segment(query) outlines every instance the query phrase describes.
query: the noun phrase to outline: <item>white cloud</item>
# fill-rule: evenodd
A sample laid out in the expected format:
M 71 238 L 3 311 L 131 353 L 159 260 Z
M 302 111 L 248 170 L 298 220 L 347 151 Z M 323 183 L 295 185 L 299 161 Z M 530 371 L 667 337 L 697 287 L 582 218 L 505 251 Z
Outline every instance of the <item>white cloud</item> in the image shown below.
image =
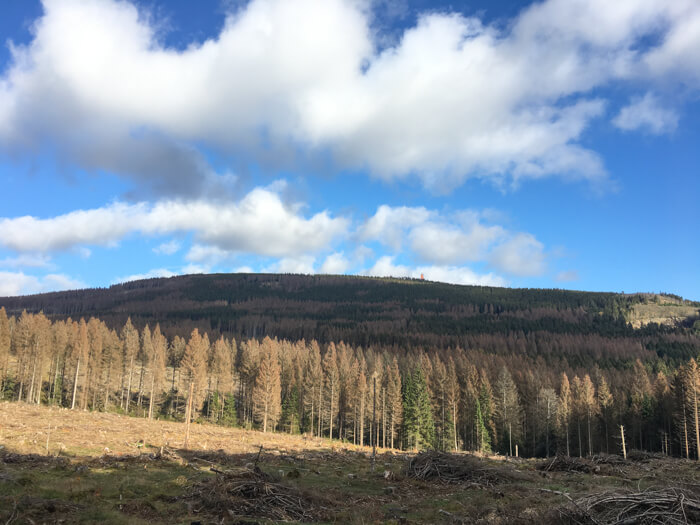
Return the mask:
M 45 267 L 51 266 L 50 257 L 44 254 L 22 254 L 16 257 L 7 257 L 3 259 L 0 259 L 0 267 L 10 268 Z
M 490 261 L 492 265 L 501 270 L 513 275 L 522 276 L 535 276 L 543 274 L 546 269 L 546 263 L 543 244 L 529 233 L 519 233 L 498 246 L 494 247 L 490 255 Z
M 42 276 L 38 276 L 28 275 L 22 272 L 8 272 L 0 271 L 0 296 L 12 296 L 32 294 L 54 291 L 84 288 L 86 285 L 82 282 L 72 278 L 63 274 L 49 274 Z
M 327 256 L 318 272 L 322 274 L 326 274 L 341 275 L 346 273 L 350 266 L 350 261 L 344 256 L 342 252 L 336 252 Z
M 700 8 L 696 2 L 675 1 L 669 2 L 668 8 L 676 11 L 662 44 L 649 52 L 644 58 L 645 63 L 653 75 L 696 86 L 700 85 L 700 55 L 698 51 L 700 47 Z
M 333 218 L 325 211 L 306 218 L 299 214 L 299 206 L 286 206 L 277 194 L 265 189 L 257 188 L 235 204 L 201 201 L 161 201 L 152 205 L 145 203 L 131 204 L 117 203 L 101 208 L 77 211 L 47 219 L 41 219 L 30 216 L 0 219 L 0 244 L 12 250 L 20 252 L 47 252 L 67 249 L 77 245 L 111 245 L 136 232 L 146 235 L 159 235 L 178 232 L 194 231 L 196 240 L 221 251 L 234 252 L 245 252 L 269 256 L 293 256 L 326 248 L 338 237 L 345 234 L 349 222 L 343 218 Z M 195 249 L 189 259 L 196 262 L 203 254 Z
M 395 250 L 400 250 L 406 230 L 425 222 L 434 214 L 423 207 L 393 207 L 386 205 L 380 205 L 373 216 L 366 220 L 362 226 L 358 229 L 358 236 L 361 241 L 372 240 L 378 240 Z
M 644 97 L 634 99 L 628 106 L 622 108 L 618 115 L 612 121 L 614 125 L 623 130 L 628 131 L 641 129 L 657 135 L 674 131 L 677 126 L 679 118 L 678 114 L 674 111 L 663 107 L 660 102 L 657 96 L 651 93 L 647 93 Z
M 211 272 L 211 267 L 207 265 L 188 264 L 181 269 L 180 274 L 186 275 L 191 274 L 203 274 Z
M 497 286 L 505 286 L 509 283 L 503 278 L 492 273 L 482 275 L 476 273 L 468 267 L 430 265 L 411 268 L 407 266 L 394 264 L 394 258 L 390 256 L 383 256 L 378 259 L 372 267 L 361 273 L 365 275 L 381 277 L 403 277 L 420 278 L 422 274 L 426 280 L 466 285 Z
M 505 231 L 501 226 L 485 225 L 476 220 L 461 224 L 452 224 L 443 220 L 432 222 L 428 222 L 411 230 L 409 235 L 412 249 L 422 259 L 444 264 L 466 261 L 475 261 L 484 260 L 489 247 L 506 235 Z
M 569 282 L 578 281 L 580 277 L 577 271 L 573 270 L 569 270 L 567 271 L 563 271 L 559 272 L 556 276 L 556 280 L 559 282 Z
M 541 275 L 546 269 L 546 257 L 543 244 L 529 233 L 511 231 L 499 225 L 490 224 L 487 219 L 495 215 L 493 209 L 484 214 L 469 209 L 451 213 L 445 213 L 419 208 L 380 206 L 375 216 L 368 219 L 358 230 L 359 240 L 375 240 L 391 248 L 398 254 L 407 243 L 411 254 L 419 260 L 440 267 L 459 265 L 469 262 L 482 262 L 507 273 L 520 276 Z
M 205 263 L 212 265 L 228 258 L 231 254 L 227 251 L 215 246 L 208 245 L 194 244 L 188 251 L 185 257 L 185 259 L 194 263 Z
M 377 176 L 387 179 L 418 176 L 426 186 L 447 189 L 472 176 L 515 179 L 552 175 L 598 179 L 606 175 L 598 155 L 578 143 L 587 125 L 604 111 L 604 102 L 590 97 L 594 89 L 624 80 L 654 81 L 669 75 L 696 88 L 699 83 L 700 4 L 695 0 L 617 0 L 549 0 L 532 5 L 507 24 L 485 25 L 481 20 L 447 13 L 426 13 L 389 48 L 377 46 L 367 2 L 352 0 L 253 0 L 228 17 L 220 34 L 180 51 L 165 47 L 153 25 L 130 2 L 106 0 L 44 0 L 45 15 L 35 23 L 34 40 L 26 47 L 13 49 L 13 64 L 0 79 L 0 145 L 9 150 L 31 152 L 49 142 L 61 157 L 86 169 L 114 171 L 163 193 L 192 196 L 205 190 L 215 192 L 231 183 L 230 174 L 215 174 L 195 145 L 202 144 L 230 153 L 274 156 L 277 162 L 290 162 L 294 151 L 332 153 L 340 167 L 366 167 Z
M 172 277 L 178 274 L 170 270 L 163 268 L 153 269 L 145 273 L 129 275 L 130 276 L 118 277 L 113 280 L 112 284 L 115 284 L 139 280 L 155 278 L 165 278 Z
M 158 254 L 168 255 L 172 255 L 179 251 L 181 247 L 181 243 L 174 239 L 167 242 L 161 243 L 158 247 L 153 248 L 153 251 Z
M 301 256 L 297 257 L 285 257 L 270 265 L 263 269 L 263 273 L 279 273 L 302 274 L 314 274 L 315 272 L 314 268 L 315 260 L 314 256 Z

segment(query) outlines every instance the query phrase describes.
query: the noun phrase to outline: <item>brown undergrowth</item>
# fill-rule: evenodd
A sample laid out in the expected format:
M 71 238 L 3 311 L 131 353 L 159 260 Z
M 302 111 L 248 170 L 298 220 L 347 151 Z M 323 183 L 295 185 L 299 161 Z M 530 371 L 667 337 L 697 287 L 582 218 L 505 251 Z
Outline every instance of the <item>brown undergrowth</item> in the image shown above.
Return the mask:
M 220 524 L 311 523 L 476 524 L 623 523 L 616 518 L 661 523 L 693 523 L 700 478 L 697 462 L 640 454 L 626 461 L 618 456 L 595 456 L 588 459 L 556 458 L 533 460 L 430 452 L 418 454 L 381 450 L 372 461 L 371 449 L 320 439 L 242 430 L 203 424 L 192 425 L 189 450 L 183 450 L 184 424 L 13 403 L 0 403 L 0 523 L 112 523 L 135 524 L 182 523 Z

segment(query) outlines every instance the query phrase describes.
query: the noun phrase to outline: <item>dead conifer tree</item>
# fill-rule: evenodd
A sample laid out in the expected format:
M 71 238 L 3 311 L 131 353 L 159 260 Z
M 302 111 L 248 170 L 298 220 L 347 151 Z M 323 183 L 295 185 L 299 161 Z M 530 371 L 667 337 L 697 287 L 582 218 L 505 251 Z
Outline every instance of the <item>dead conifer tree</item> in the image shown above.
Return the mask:
M 152 352 L 149 359 L 151 375 L 151 383 L 149 401 L 148 420 L 152 419 L 153 415 L 153 408 L 158 394 L 162 389 L 162 385 L 165 375 L 165 371 L 167 344 L 167 340 L 162 334 L 159 326 L 157 323 L 152 335 L 151 348 Z
M 253 391 L 253 402 L 255 419 L 262 425 L 263 432 L 267 432 L 268 428 L 273 429 L 278 422 L 281 411 L 281 395 L 280 372 L 277 343 L 267 338 L 262 343 L 262 355 Z

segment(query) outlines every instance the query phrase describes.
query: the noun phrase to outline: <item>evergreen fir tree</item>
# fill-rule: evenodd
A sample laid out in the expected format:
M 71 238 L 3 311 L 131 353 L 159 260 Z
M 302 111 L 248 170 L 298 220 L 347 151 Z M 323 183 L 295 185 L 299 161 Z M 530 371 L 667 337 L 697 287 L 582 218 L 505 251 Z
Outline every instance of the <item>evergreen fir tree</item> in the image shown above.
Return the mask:
M 475 398 L 475 419 L 477 438 L 477 450 L 483 454 L 487 454 L 491 452 L 491 444 L 489 434 L 486 426 L 484 422 L 484 418 L 482 412 L 479 397 Z
M 295 384 L 289 391 L 282 404 L 282 413 L 281 417 L 282 429 L 292 434 L 297 434 L 300 432 L 299 411 L 299 389 Z
M 406 380 L 404 392 L 404 406 L 403 410 L 405 435 L 408 441 L 407 446 L 419 450 L 435 447 L 435 424 L 433 418 L 429 393 L 422 370 L 418 368 Z

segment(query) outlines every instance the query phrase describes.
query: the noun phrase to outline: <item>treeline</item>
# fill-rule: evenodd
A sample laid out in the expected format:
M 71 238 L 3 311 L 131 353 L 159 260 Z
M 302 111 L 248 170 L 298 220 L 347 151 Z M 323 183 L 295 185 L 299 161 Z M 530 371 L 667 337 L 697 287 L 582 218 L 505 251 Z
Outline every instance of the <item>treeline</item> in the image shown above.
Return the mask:
M 567 359 L 544 358 L 515 347 L 496 353 L 479 348 L 407 349 L 298 340 L 210 338 L 195 328 L 187 338 L 164 336 L 159 325 L 136 328 L 129 319 L 117 331 L 96 318 L 52 321 L 41 313 L 9 316 L 0 308 L 0 394 L 3 399 L 89 410 L 114 410 L 138 416 L 183 419 L 190 391 L 194 418 L 267 431 L 303 433 L 385 448 L 463 450 L 546 457 L 557 452 L 575 456 L 620 451 L 619 425 L 624 425 L 628 447 L 697 459 L 700 452 L 698 409 L 700 378 L 696 357 L 675 368 L 652 353 L 644 360 L 627 357 L 611 368 L 572 366 Z
M 144 280 L 100 289 L 84 290 L 0 299 L 0 306 L 5 306 L 9 314 L 19 316 L 23 310 L 34 313 L 42 311 L 52 320 L 98 317 L 110 328 L 120 331 L 129 317 L 139 330 L 157 323 L 170 342 L 176 336 L 188 336 L 195 329 L 215 340 L 221 335 L 228 339 L 245 340 L 268 336 L 291 341 L 316 340 L 322 347 L 339 340 L 354 347 L 400 349 L 422 348 L 440 350 L 454 348 L 481 349 L 488 353 L 511 354 L 527 353 L 533 359 L 539 355 L 548 362 L 563 357 L 574 367 L 614 368 L 636 359 L 647 362 L 659 356 L 673 369 L 700 353 L 700 329 L 693 329 L 691 318 L 681 327 L 650 325 L 635 330 L 624 318 L 634 304 L 654 300 L 654 296 L 538 289 L 514 289 L 473 286 L 460 286 L 424 281 L 341 276 L 316 276 L 257 274 L 213 274 Z

